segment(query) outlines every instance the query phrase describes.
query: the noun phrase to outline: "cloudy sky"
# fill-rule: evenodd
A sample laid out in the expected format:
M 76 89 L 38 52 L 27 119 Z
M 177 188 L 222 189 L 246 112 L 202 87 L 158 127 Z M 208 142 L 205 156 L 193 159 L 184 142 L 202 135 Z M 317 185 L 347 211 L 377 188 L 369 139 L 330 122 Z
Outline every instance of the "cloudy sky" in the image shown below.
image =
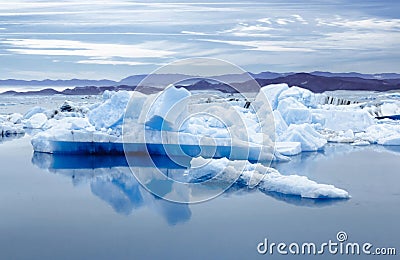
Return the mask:
M 400 1 L 342 0 L 317 1 L 313 0 L 259 1 L 205 1 L 201 3 L 188 1 L 125 1 L 121 0 L 87 1 L 0 1 L 0 78 L 37 79 L 99 78 L 119 79 L 134 74 L 149 73 L 158 67 L 178 59 L 193 57 L 210 57 L 224 59 L 253 72 L 268 71 L 282 72 L 319 70 L 337 72 L 357 71 L 365 73 L 400 72 Z

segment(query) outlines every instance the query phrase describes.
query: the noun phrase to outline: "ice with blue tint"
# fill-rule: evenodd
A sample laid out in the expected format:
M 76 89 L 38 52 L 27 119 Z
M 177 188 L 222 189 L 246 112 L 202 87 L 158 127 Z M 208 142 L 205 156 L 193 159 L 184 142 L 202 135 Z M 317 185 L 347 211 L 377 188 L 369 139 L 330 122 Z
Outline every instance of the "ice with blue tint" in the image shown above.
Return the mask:
M 35 151 L 48 152 L 61 152 L 53 149 L 58 149 L 67 154 L 72 144 L 64 147 L 62 142 L 97 142 L 98 144 L 88 146 L 89 152 L 103 151 L 117 151 L 122 143 L 122 126 L 125 108 L 130 101 L 127 135 L 131 134 L 131 142 L 174 145 L 181 144 L 193 146 L 193 154 L 201 146 L 219 149 L 218 157 L 227 156 L 223 147 L 232 145 L 252 150 L 248 155 L 244 153 L 235 159 L 254 159 L 261 154 L 266 158 L 282 158 L 281 155 L 291 156 L 306 151 L 322 150 L 327 142 L 344 142 L 356 145 L 376 144 L 387 145 L 399 145 L 400 126 L 398 122 L 389 119 L 375 120 L 370 113 L 387 114 L 397 113 L 399 109 L 398 102 L 394 100 L 375 105 L 361 103 L 344 106 L 324 104 L 327 94 L 317 94 L 295 86 L 290 87 L 286 84 L 274 84 L 262 87 L 252 103 L 255 110 L 246 109 L 240 106 L 243 102 L 233 102 L 227 107 L 216 105 L 217 99 L 208 99 L 210 103 L 189 102 L 192 94 L 185 89 L 171 86 L 159 94 L 148 95 L 137 92 L 122 91 L 118 92 L 106 91 L 101 102 L 80 108 L 76 107 L 72 112 L 51 113 L 40 108 L 34 108 L 22 118 L 15 117 L 17 126 L 21 124 L 26 128 L 41 128 L 46 130 L 33 137 L 32 142 Z M 221 115 L 223 123 L 214 118 L 205 115 L 191 116 L 184 123 L 180 120 L 189 111 L 199 111 Z M 276 142 L 275 153 L 271 150 L 263 150 L 263 145 L 272 145 L 273 138 Z M 259 131 L 261 127 L 275 133 L 275 138 Z M 77 144 L 79 152 L 85 149 L 83 145 Z M 274 110 L 270 111 L 268 102 Z M 276 124 L 270 124 L 272 118 Z M 116 143 L 114 147 L 109 143 Z M 175 125 L 176 121 L 182 124 Z
M 303 104 L 298 101 L 294 98 L 293 97 L 289 97 L 279 102 L 277 109 L 280 113 L 282 117 L 285 121 L 287 125 L 296 124 L 311 123 L 312 119 L 312 115 L 310 109 L 309 109 Z
M 39 106 L 36 106 L 32 108 L 24 114 L 23 118 L 25 119 L 29 119 L 34 115 L 40 113 L 44 113 L 48 110 L 44 108 Z
M 316 151 L 322 149 L 327 142 L 327 140 L 320 134 L 309 124 L 303 124 L 299 125 L 295 124 L 291 124 L 288 128 L 283 134 L 278 137 L 278 141 L 282 141 L 283 142 L 287 141 L 292 142 L 297 142 L 301 144 L 301 151 Z
M 88 113 L 88 117 L 91 124 L 95 126 L 97 130 L 113 128 L 122 125 L 124 113 L 131 96 L 131 93 L 127 91 L 119 91 L 113 95 L 103 103 Z
M 175 122 L 177 122 L 180 115 L 187 110 L 188 97 L 192 94 L 184 88 L 176 88 L 171 85 L 159 94 L 147 99 L 144 105 L 145 116 L 145 125 L 155 130 L 166 130 L 168 131 L 173 130 Z
M 264 87 L 260 89 L 260 92 L 256 99 L 256 101 L 260 100 L 260 102 L 263 97 L 267 98 L 273 110 L 275 110 L 277 108 L 278 104 L 278 99 L 282 92 L 289 89 L 289 86 L 285 83 L 281 83 L 283 84 L 272 84 Z

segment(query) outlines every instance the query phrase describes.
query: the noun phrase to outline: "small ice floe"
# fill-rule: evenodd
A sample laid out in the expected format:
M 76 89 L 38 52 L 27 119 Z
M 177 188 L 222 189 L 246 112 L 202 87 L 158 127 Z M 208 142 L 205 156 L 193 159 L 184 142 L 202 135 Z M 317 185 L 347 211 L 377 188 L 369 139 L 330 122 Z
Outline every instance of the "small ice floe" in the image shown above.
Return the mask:
M 6 115 L 0 115 L 0 135 L 1 137 L 15 135 L 22 134 L 26 133 L 25 132 L 21 123 L 21 121 L 23 117 L 21 114 L 17 113 L 12 113 L 14 114 Z
M 235 181 L 245 186 L 256 187 L 261 190 L 271 192 L 276 192 L 289 195 L 296 195 L 304 198 L 323 199 L 321 198 L 340 199 L 346 199 L 350 198 L 349 192 L 331 185 L 318 183 L 309 179 L 305 176 L 293 175 L 281 175 L 276 169 L 264 166 L 258 163 L 254 164 L 244 160 L 229 160 L 225 158 L 217 159 L 206 159 L 200 157 L 191 159 L 191 167 L 187 172 L 187 177 L 193 181 L 206 177 L 216 182 L 230 182 Z

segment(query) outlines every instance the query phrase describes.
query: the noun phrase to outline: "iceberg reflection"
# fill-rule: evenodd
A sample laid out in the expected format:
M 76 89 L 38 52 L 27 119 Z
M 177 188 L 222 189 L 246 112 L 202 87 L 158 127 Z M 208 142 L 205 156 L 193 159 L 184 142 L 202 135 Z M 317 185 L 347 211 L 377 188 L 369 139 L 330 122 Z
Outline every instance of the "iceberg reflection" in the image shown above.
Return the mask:
M 32 163 L 38 167 L 54 173 L 65 175 L 71 178 L 74 185 L 78 185 L 82 183 L 89 183 L 91 191 L 94 195 L 102 200 L 111 206 L 115 212 L 125 215 L 133 214 L 138 209 L 144 207 L 149 207 L 163 217 L 169 225 L 174 225 L 188 221 L 191 217 L 191 211 L 188 204 L 183 204 L 175 203 L 160 199 L 143 189 L 131 172 L 126 160 L 124 156 L 86 156 L 64 155 L 56 155 L 41 153 L 34 153 L 32 159 Z M 158 163 L 165 163 L 163 158 L 159 158 Z M 150 168 L 146 165 L 139 165 L 139 167 Z M 173 163 L 166 166 L 174 167 Z
M 127 215 L 134 213 L 138 209 L 144 207 L 150 207 L 159 214 L 171 225 L 186 222 L 191 218 L 191 211 L 188 205 L 170 202 L 153 195 L 140 185 L 132 173 L 125 156 L 103 156 L 95 155 L 89 156 L 34 153 L 32 159 L 32 163 L 40 168 L 70 177 L 74 185 L 88 182 L 92 193 L 112 207 L 114 211 L 120 214 Z M 153 163 L 166 175 L 176 179 L 184 175 L 186 169 L 176 164 L 165 156 L 153 156 L 152 161 L 136 154 L 130 161 L 136 166 L 132 168 L 137 173 L 150 175 L 155 169 Z M 275 163 L 274 167 L 288 174 L 303 173 L 308 171 L 307 166 L 312 161 L 327 159 L 326 152 L 331 153 L 350 151 L 359 147 L 343 146 L 330 146 L 325 152 L 304 153 L 293 157 L 290 162 Z M 315 207 L 329 206 L 344 201 L 333 199 L 306 199 L 298 196 L 260 190 L 262 193 L 277 200 L 296 206 Z M 236 183 L 225 191 L 225 195 L 233 194 L 242 196 L 258 189 L 250 189 L 244 184 Z M 168 186 L 164 181 L 163 185 L 164 193 L 175 193 L 181 196 L 191 196 L 182 191 L 175 190 L 172 182 Z M 153 185 L 161 185 L 155 180 Z

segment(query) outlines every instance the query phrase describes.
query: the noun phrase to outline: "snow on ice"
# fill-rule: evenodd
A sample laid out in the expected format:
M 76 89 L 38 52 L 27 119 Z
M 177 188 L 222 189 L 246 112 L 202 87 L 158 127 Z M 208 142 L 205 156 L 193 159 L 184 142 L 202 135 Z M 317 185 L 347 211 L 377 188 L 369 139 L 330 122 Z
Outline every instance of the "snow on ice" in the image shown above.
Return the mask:
M 127 140 L 131 142 L 161 144 L 177 144 L 196 145 L 220 148 L 226 146 L 233 146 L 247 152 L 232 154 L 218 152 L 219 156 L 240 160 L 287 160 L 298 153 L 322 150 L 327 142 L 340 142 L 358 146 L 373 144 L 388 145 L 400 145 L 400 125 L 398 121 L 389 119 L 376 120 L 373 115 L 387 116 L 400 114 L 400 103 L 395 100 L 373 104 L 368 101 L 346 105 L 326 104 L 327 94 L 319 94 L 294 86 L 290 87 L 286 84 L 274 84 L 262 87 L 252 103 L 252 109 L 243 108 L 243 102 L 222 100 L 229 105 L 217 105 L 221 100 L 209 97 L 207 102 L 192 102 L 192 93 L 182 88 L 169 87 L 162 93 L 148 95 L 136 92 L 121 91 L 117 92 L 106 91 L 101 102 L 83 107 L 74 107 L 73 103 L 66 104 L 71 108 L 61 111 L 48 110 L 38 107 L 33 108 L 24 115 L 12 115 L 0 119 L 1 128 L 13 126 L 16 132 L 21 131 L 25 128 L 40 128 L 45 130 L 32 137 L 32 144 L 35 151 L 52 153 L 63 146 L 55 146 L 54 142 L 60 141 L 71 142 L 94 142 L 120 144 Z M 284 176 L 272 168 L 262 168 L 268 173 L 263 175 L 259 188 L 267 191 L 298 195 L 310 198 L 348 198 L 348 193 L 329 185 L 318 184 L 302 176 L 295 175 Z M 246 164 L 245 169 L 253 174 L 261 165 Z M 218 164 L 233 163 L 227 159 L 219 159 L 223 161 L 211 161 L 213 166 L 219 168 Z M 187 115 L 196 111 L 201 113 L 186 118 Z M 191 169 L 191 175 L 204 174 Z M 246 173 L 242 173 L 241 180 L 246 179 Z M 129 116 L 124 118 L 127 106 Z M 208 113 L 218 116 L 208 116 Z
M 295 195 L 307 198 L 325 198 L 346 199 L 350 197 L 347 191 L 334 187 L 333 185 L 319 184 L 314 181 L 310 180 L 305 176 L 293 175 L 286 176 L 281 174 L 275 169 L 263 165 L 259 163 L 253 164 L 245 160 L 228 160 L 227 158 L 215 159 L 205 159 L 201 157 L 191 159 L 191 167 L 187 172 L 188 178 L 201 179 L 205 176 L 212 177 L 214 181 L 230 182 L 234 180 L 246 186 L 252 186 L 257 185 L 258 188 L 264 191 L 281 193 L 291 195 Z

